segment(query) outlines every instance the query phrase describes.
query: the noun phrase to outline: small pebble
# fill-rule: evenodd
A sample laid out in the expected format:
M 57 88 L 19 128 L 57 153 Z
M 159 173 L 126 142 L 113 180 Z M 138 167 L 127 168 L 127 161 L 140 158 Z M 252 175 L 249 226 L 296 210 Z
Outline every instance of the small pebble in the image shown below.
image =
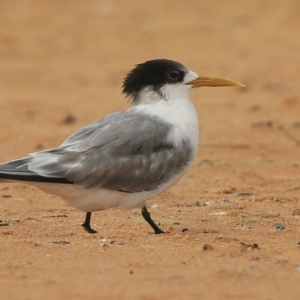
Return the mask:
M 112 240 L 111 239 L 110 244 L 123 245 L 126 243 L 122 241 Z
M 182 232 L 186 232 L 190 229 L 185 228 L 183 230 L 182 228 Z
M 11 198 L 12 196 L 8 194 L 3 194 L 2 197 L 5 198 Z
M 204 244 L 203 246 L 203 250 L 206 251 L 212 251 L 214 249 L 211 245 L 207 244 Z
M 252 228 L 251 227 L 246 225 L 243 225 L 242 229 L 244 230 L 248 230 Z
M 276 223 L 275 225 L 275 229 L 278 231 L 281 231 L 285 229 L 285 228 L 286 227 L 279 223 Z
M 0 226 L 8 226 L 10 224 L 6 223 L 3 223 L 3 220 L 0 220 Z
M 211 215 L 222 216 L 220 215 L 224 215 L 227 213 L 223 211 L 219 211 L 221 212 L 215 212 L 211 213 Z
M 256 249 L 259 250 L 259 247 L 257 243 L 249 244 L 248 244 L 241 242 L 240 244 L 243 251 L 246 250 L 252 250 Z
M 251 249 L 259 249 L 259 247 L 257 243 L 253 243 L 251 246 Z
M 60 122 L 66 124 L 71 124 L 76 122 L 76 117 L 70 113 L 69 113 L 67 114 L 66 114 L 65 118 Z
M 209 201 L 199 202 L 201 201 L 196 201 L 194 204 L 194 206 L 198 207 L 207 206 L 211 204 L 211 202 Z
M 70 244 L 70 242 L 66 241 L 54 241 L 51 243 L 55 244 L 62 245 Z
M 223 204 L 227 204 L 231 202 L 227 199 L 225 198 L 221 200 L 222 205 Z
M 105 237 L 102 239 L 101 238 L 101 242 L 105 242 L 103 243 L 107 242 L 110 242 L 111 240 L 109 238 Z

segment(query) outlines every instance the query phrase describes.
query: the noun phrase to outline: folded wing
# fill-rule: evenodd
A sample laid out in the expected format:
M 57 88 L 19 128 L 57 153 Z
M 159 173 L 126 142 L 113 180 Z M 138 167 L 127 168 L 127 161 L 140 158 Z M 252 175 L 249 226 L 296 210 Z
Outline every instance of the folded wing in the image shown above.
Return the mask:
M 50 182 L 73 183 L 80 187 L 89 189 L 100 187 L 112 190 L 120 190 L 128 192 L 136 192 L 153 190 L 169 179 L 171 175 L 180 171 L 191 161 L 191 150 L 186 140 L 179 145 L 173 145 L 168 138 L 173 126 L 154 116 L 136 114 L 126 111 L 108 116 L 74 133 L 58 148 L 34 153 L 23 159 L 0 165 L 0 178 L 14 180 L 41 181 Z

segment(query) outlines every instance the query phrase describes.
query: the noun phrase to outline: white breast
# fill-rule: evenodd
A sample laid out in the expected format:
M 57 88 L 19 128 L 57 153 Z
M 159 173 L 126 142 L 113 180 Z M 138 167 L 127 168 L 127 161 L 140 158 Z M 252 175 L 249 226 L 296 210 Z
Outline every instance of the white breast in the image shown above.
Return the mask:
M 146 112 L 150 115 L 154 115 L 171 124 L 173 124 L 173 128 L 169 134 L 168 140 L 178 146 L 183 140 L 188 140 L 192 148 L 193 154 L 195 155 L 197 150 L 199 134 L 198 115 L 196 110 L 193 104 L 188 97 L 177 97 L 176 98 L 172 98 L 167 101 L 163 99 L 163 100 L 158 101 L 154 104 L 142 104 L 135 107 L 135 109 L 139 110 L 144 113 Z

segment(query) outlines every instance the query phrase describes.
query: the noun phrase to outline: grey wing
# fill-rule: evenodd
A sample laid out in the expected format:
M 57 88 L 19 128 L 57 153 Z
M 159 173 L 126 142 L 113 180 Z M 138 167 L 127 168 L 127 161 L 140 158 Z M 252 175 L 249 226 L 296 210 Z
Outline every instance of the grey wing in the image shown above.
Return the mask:
M 117 112 L 109 115 L 103 118 L 98 120 L 91 124 L 77 131 L 68 137 L 61 146 L 61 147 L 72 146 L 70 145 L 75 145 L 87 139 L 90 135 L 99 130 L 122 119 L 125 114 L 126 116 L 126 111 L 121 111 L 123 112 Z
M 82 133 L 86 137 L 82 140 L 75 135 L 71 136 L 60 148 L 36 153 L 32 155 L 32 159 L 28 166 L 29 170 L 44 177 L 63 178 L 80 187 L 87 188 L 101 187 L 113 190 L 121 190 L 129 192 L 151 191 L 168 180 L 171 175 L 183 169 L 191 161 L 191 152 L 188 143 L 183 141 L 180 146 L 175 146 L 166 139 L 174 126 L 157 118 L 146 115 L 135 115 L 127 114 L 119 118 L 115 118 L 114 122 L 109 122 L 88 134 Z

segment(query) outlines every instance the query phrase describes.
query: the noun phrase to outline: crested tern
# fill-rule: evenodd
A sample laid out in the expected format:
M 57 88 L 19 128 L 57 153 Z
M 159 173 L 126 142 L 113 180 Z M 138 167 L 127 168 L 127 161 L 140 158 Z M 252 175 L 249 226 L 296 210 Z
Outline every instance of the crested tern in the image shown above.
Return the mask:
M 165 59 L 154 59 L 137 65 L 128 73 L 123 82 L 123 93 L 131 99 L 132 106 L 126 110 L 110 114 L 79 130 L 68 137 L 59 147 L 32 153 L 26 157 L 5 163 L 0 164 L 0 182 L 21 182 L 38 188 L 47 193 L 60 196 L 71 206 L 86 213 L 86 218 L 82 225 L 88 233 L 97 233 L 90 225 L 92 212 L 117 207 L 122 207 L 126 209 L 140 208 L 143 216 L 153 229 L 155 234 L 165 233 L 155 223 L 152 219 L 146 205 L 147 200 L 159 194 L 177 182 L 187 171 L 191 165 L 196 155 L 199 135 L 198 116 L 197 112 L 189 97 L 192 88 L 208 86 L 212 87 L 227 86 L 243 87 L 240 83 L 215 77 L 199 76 L 181 63 Z

